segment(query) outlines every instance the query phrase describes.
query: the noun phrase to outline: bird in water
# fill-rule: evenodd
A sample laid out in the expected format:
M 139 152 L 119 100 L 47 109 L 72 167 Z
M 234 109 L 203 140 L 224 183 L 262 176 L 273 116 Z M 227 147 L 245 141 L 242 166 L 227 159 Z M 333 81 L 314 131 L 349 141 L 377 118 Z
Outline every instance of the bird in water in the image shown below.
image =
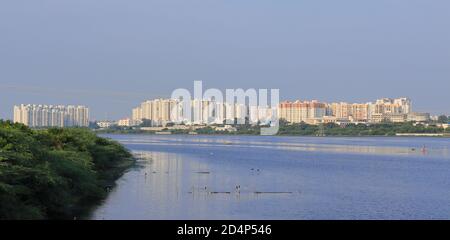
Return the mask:
M 425 154 L 427 153 L 427 149 L 425 145 L 424 145 L 422 149 L 422 153 Z

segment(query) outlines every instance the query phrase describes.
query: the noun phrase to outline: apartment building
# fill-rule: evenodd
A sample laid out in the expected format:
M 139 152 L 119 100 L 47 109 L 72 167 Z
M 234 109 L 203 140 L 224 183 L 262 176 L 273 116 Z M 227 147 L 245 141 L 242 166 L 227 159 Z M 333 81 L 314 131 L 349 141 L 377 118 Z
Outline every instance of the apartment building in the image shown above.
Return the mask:
M 30 127 L 76 127 L 74 126 L 83 127 L 89 127 L 89 108 L 82 106 L 77 106 L 71 105 L 67 106 L 61 105 L 54 105 L 23 104 L 14 106 L 14 122 L 22 123 Z

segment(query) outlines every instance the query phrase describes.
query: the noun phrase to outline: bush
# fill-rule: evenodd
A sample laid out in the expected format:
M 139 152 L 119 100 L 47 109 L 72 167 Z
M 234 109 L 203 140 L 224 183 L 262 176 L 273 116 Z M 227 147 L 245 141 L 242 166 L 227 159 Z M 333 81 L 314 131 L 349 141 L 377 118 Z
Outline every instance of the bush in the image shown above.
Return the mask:
M 89 130 L 79 128 L 65 129 L 31 130 L 22 124 L 14 124 L 0 120 L 0 219 L 71 219 L 84 215 L 94 205 L 107 195 L 106 187 L 111 185 L 133 162 L 132 156 L 126 149 L 116 142 L 98 137 Z

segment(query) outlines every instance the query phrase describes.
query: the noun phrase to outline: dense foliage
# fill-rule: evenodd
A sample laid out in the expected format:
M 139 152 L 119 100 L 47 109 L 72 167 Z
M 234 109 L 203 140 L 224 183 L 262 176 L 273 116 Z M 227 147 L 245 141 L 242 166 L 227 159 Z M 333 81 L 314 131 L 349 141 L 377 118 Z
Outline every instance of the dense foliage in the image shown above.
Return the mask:
M 80 128 L 64 129 L 32 130 L 21 124 L 14 124 L 0 120 L 0 219 L 70 219 L 82 217 L 93 205 L 106 196 L 108 187 L 133 163 L 132 156 L 126 149 L 116 142 L 106 139 L 97 136 L 89 130 Z

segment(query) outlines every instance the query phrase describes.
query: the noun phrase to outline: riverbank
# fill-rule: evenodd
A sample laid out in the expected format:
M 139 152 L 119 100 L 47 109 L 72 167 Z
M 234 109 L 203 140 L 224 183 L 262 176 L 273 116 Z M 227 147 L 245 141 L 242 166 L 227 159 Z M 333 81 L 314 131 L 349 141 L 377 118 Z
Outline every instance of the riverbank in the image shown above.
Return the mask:
M 129 151 L 115 141 L 99 137 L 90 130 L 78 128 L 62 129 L 32 130 L 21 124 L 14 124 L 0 120 L 0 219 L 81 219 L 89 214 L 91 209 L 105 199 L 110 189 L 114 186 L 114 182 L 134 163 L 134 159 Z
M 450 137 L 450 128 L 445 129 L 432 125 L 427 125 L 408 123 L 382 123 L 369 125 L 361 124 L 350 124 L 343 126 L 331 123 L 322 125 L 312 125 L 303 123 L 295 124 L 288 124 L 281 122 L 279 130 L 277 135 L 282 136 L 335 136 L 350 137 L 373 136 L 411 136 L 446 137 Z M 261 126 L 243 125 L 237 125 L 232 127 L 233 131 L 225 130 L 217 130 L 216 126 L 208 126 L 202 127 L 196 126 L 190 127 L 185 127 L 178 129 L 173 127 L 161 128 L 154 131 L 148 130 L 144 127 L 116 127 L 105 129 L 100 129 L 94 130 L 98 133 L 111 134 L 156 134 L 197 135 L 260 135 L 261 130 Z M 222 127 L 218 129 L 224 129 Z

